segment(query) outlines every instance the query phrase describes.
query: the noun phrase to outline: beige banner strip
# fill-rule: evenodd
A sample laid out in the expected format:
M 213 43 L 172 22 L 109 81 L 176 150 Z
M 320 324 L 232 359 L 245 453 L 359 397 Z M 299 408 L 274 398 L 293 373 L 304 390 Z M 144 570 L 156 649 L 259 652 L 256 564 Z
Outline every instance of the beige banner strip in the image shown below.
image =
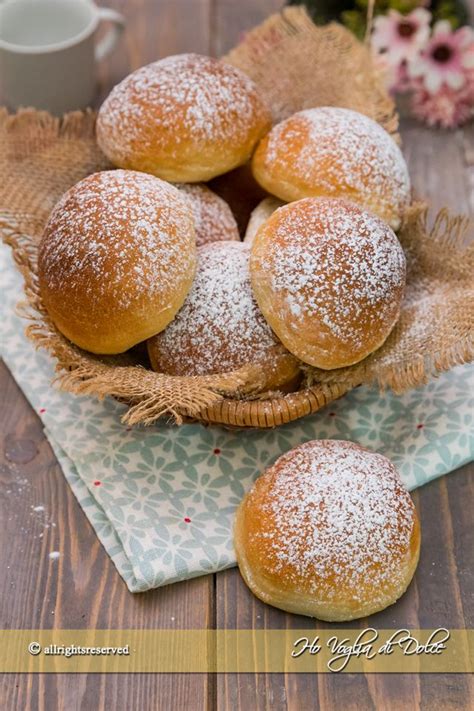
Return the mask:
M 378 630 L 369 628 L 361 630 L 150 630 L 0 630 L 0 673 L 17 672 L 121 673 L 140 672 L 214 672 L 357 673 L 472 673 L 474 669 L 474 630 Z

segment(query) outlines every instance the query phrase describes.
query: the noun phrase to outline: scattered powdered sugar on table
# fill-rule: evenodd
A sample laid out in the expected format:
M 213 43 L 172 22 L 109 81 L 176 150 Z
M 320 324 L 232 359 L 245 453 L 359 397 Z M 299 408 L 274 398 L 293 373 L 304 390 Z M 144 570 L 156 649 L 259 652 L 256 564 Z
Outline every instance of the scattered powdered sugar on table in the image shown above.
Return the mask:
M 269 483 L 264 502 L 259 504 L 262 524 L 259 532 L 253 536 L 263 542 L 274 564 L 270 574 L 282 571 L 297 585 L 302 579 L 314 590 L 323 590 L 328 599 L 338 595 L 338 587 L 352 588 L 354 599 L 359 599 L 359 589 L 395 584 L 398 576 L 404 575 L 404 563 L 409 550 L 415 518 L 414 505 L 395 468 L 387 458 L 350 442 L 322 440 L 305 443 L 281 457 L 263 476 Z M 249 495 L 251 501 L 258 488 L 258 483 Z
M 49 288 L 76 296 L 79 303 L 88 297 L 88 306 L 92 309 L 126 310 L 133 301 L 136 306 L 147 295 L 171 293 L 176 280 L 189 274 L 194 260 L 192 215 L 189 206 L 177 189 L 153 176 L 133 171 L 115 170 L 92 174 L 70 189 L 56 205 L 47 224 L 40 250 L 40 264 L 43 268 L 44 280 Z
M 17 531 L 21 534 L 31 536 L 32 540 L 43 539 L 46 530 L 57 528 L 57 524 L 52 519 L 45 505 L 41 504 L 36 505 L 30 503 L 30 522 L 25 525 L 20 525 L 21 515 L 19 510 L 12 509 L 7 519 L 8 522 L 14 521 L 17 525 Z M 21 476 L 16 476 L 5 489 L 5 493 L 15 498 L 21 498 L 23 502 L 28 504 L 33 497 L 34 493 L 29 479 Z M 14 465 L 9 467 L 10 472 L 15 474 Z
M 99 142 L 103 142 L 114 155 L 123 159 L 136 153 L 139 143 L 141 153 L 162 148 L 171 155 L 187 142 L 192 142 L 196 150 L 210 143 L 226 143 L 244 139 L 254 128 L 256 115 L 264 116 L 265 110 L 261 107 L 254 82 L 238 69 L 211 58 L 194 54 L 182 54 L 168 57 L 136 70 L 115 87 L 101 108 L 98 121 Z
M 196 244 L 200 246 L 210 242 L 234 240 L 239 242 L 240 238 L 237 223 L 229 206 L 223 199 L 203 184 L 177 184 L 178 189 L 185 194 L 189 201 L 193 212 L 196 235 Z
M 370 213 L 342 200 L 319 198 L 309 198 L 282 207 L 274 214 L 269 227 L 270 234 L 264 236 L 255 252 L 255 267 L 260 281 L 269 283 L 277 298 L 272 302 L 281 304 L 281 318 L 307 329 L 307 323 L 323 324 L 331 334 L 345 344 L 350 343 L 355 347 L 362 347 L 373 322 L 394 319 L 398 313 L 397 296 L 405 281 L 405 256 L 395 234 L 383 221 Z
M 251 291 L 249 268 L 249 247 L 239 242 L 216 242 L 198 248 L 198 268 L 192 288 L 183 306 L 169 326 L 154 338 L 159 358 L 165 372 L 172 366 L 174 375 L 201 375 L 231 371 L 247 364 L 252 364 L 265 357 L 277 342 L 258 307 Z
M 330 196 L 340 196 L 341 186 L 349 195 L 360 193 L 366 193 L 370 203 L 375 193 L 376 198 L 386 202 L 386 207 L 401 212 L 408 203 L 410 195 L 410 181 L 407 167 L 401 151 L 390 135 L 376 122 L 368 117 L 348 109 L 336 107 L 322 107 L 301 111 L 274 127 L 269 135 L 267 148 L 265 152 L 265 167 L 270 173 L 275 169 L 287 171 L 286 179 L 291 182 L 292 177 Z

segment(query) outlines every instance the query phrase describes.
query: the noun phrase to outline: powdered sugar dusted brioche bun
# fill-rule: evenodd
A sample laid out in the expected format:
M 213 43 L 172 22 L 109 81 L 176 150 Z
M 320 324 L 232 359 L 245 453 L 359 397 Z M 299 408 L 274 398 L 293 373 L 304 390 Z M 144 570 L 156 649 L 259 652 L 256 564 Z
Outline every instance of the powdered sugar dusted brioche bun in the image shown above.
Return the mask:
M 197 247 L 214 241 L 240 241 L 240 237 L 237 223 L 228 204 L 204 184 L 178 184 L 176 185 L 189 201 L 193 213 Z
M 255 83 L 238 69 L 215 59 L 195 54 L 183 54 L 168 57 L 136 70 L 115 87 L 100 109 L 97 122 L 97 138 L 99 145 L 109 159 L 117 166 L 145 171 L 172 182 L 194 182 L 205 181 L 239 166 L 249 159 L 256 143 L 270 128 L 270 114 L 260 98 Z
M 287 611 L 330 621 L 347 621 L 373 614 L 392 604 L 405 592 L 416 570 L 420 546 L 420 527 L 415 507 L 394 466 L 386 457 L 347 441 L 320 440 L 307 442 L 284 454 L 256 482 L 241 504 L 236 515 L 234 541 L 240 572 L 252 592 L 264 602 Z
M 391 228 L 379 218 L 352 203 L 342 200 L 319 198 L 307 198 L 278 208 L 259 229 L 254 239 L 250 264 L 252 285 L 257 302 L 268 323 L 289 351 L 306 363 L 322 369 L 333 369 L 357 363 L 381 346 L 388 336 L 398 318 L 405 285 L 406 264 L 403 250 Z
M 268 196 L 261 201 L 254 209 L 251 213 L 243 241 L 250 246 L 251 246 L 257 232 L 260 227 L 270 216 L 273 212 L 284 204 L 283 202 L 272 196 Z
M 308 197 L 342 197 L 352 200 L 381 217 L 395 229 L 399 227 L 402 214 L 410 200 L 410 183 L 407 166 L 400 150 L 390 135 L 379 124 L 368 117 L 348 109 L 333 107 L 323 107 L 301 111 L 275 126 L 260 143 L 253 157 L 252 166 L 255 178 L 266 190 L 287 202 Z
M 99 354 L 120 353 L 160 331 L 170 322 L 182 304 L 191 286 L 196 264 L 195 236 L 190 206 L 177 189 L 153 176 L 131 171 L 115 170 L 92 174 L 71 188 L 55 206 L 44 231 L 39 253 L 39 277 L 42 299 L 49 314 L 59 331 L 81 348 Z
M 241 242 L 214 242 L 198 248 L 198 267 L 192 288 L 183 306 L 173 321 L 165 330 L 148 341 L 148 351 L 153 368 L 159 372 L 187 376 L 217 374 L 234 371 L 244 366 L 261 364 L 264 377 L 263 389 L 275 389 L 294 379 L 299 373 L 298 362 L 283 347 L 275 337 L 260 311 L 252 295 L 249 271 L 249 248 Z

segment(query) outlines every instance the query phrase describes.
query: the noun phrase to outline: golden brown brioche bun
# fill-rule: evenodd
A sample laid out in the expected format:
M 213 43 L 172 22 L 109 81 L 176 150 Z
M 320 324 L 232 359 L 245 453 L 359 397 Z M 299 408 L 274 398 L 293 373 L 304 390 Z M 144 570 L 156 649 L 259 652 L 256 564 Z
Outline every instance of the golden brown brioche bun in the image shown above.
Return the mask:
M 215 59 L 195 54 L 183 54 L 165 58 L 136 70 L 115 87 L 100 109 L 97 122 L 97 138 L 99 145 L 109 159 L 119 167 L 145 171 L 172 182 L 201 182 L 235 168 L 249 159 L 256 143 L 270 128 L 270 114 L 260 98 L 256 86 L 251 79 L 238 69 Z
M 197 246 L 216 241 L 240 241 L 240 237 L 237 223 L 228 204 L 204 184 L 177 184 L 176 187 L 188 198 L 193 214 Z
M 252 245 L 256 234 L 261 225 L 270 217 L 273 212 L 284 204 L 282 201 L 272 196 L 268 196 L 257 205 L 251 213 L 243 241 L 250 246 Z
M 395 229 L 399 227 L 402 214 L 410 200 L 410 182 L 407 167 L 401 151 L 392 138 L 379 124 L 368 117 L 348 109 L 333 107 L 323 107 L 301 111 L 275 126 L 260 143 L 253 157 L 252 166 L 255 178 L 266 190 L 287 202 L 309 197 L 338 197 L 350 199 L 376 214 L 387 222 Z
M 131 171 L 115 170 L 92 174 L 71 188 L 54 207 L 44 232 L 39 253 L 39 277 L 42 299 L 49 314 L 59 331 L 81 348 L 99 354 L 121 353 L 166 327 L 181 306 L 191 286 L 196 264 L 195 237 L 192 214 L 187 202 L 176 188 L 150 175 Z
M 342 200 L 319 198 L 308 198 L 281 207 L 260 227 L 253 241 L 250 265 L 252 285 L 258 305 L 273 330 L 289 351 L 306 363 L 322 369 L 333 369 L 357 363 L 381 346 L 388 336 L 398 318 L 405 285 L 406 264 L 403 250 L 391 228 L 377 217 L 351 203 Z
M 277 340 L 260 312 L 251 292 L 249 269 L 249 248 L 241 242 L 213 242 L 198 248 L 198 266 L 192 288 L 181 310 L 165 330 L 148 341 L 148 349 L 152 366 L 156 371 L 176 375 L 194 376 L 230 372 L 248 365 L 261 365 L 265 380 L 262 385 L 263 390 L 277 388 L 295 378 L 299 371 L 298 363 Z
M 284 454 L 256 482 L 239 507 L 235 520 L 234 543 L 241 574 L 252 592 L 264 602 L 287 611 L 330 621 L 346 621 L 373 614 L 394 603 L 406 590 L 414 574 L 419 557 L 420 527 L 415 507 L 394 466 L 387 458 L 348 441 L 319 440 L 307 442 Z

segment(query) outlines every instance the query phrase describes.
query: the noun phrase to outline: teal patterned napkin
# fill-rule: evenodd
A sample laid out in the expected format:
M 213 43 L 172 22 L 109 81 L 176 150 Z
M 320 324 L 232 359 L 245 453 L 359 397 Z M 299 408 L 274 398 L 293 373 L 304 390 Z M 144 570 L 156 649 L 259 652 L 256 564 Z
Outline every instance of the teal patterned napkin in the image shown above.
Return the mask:
M 36 352 L 24 335 L 25 323 L 14 314 L 14 305 L 22 298 L 21 279 L 11 261 L 7 248 L 0 246 L 0 272 L 4 287 L 2 352 L 9 369 L 44 423 L 45 431 L 67 479 L 95 531 L 132 593 L 230 567 L 235 564 L 232 542 L 233 511 L 256 476 L 283 452 L 303 441 L 318 438 L 352 439 L 392 458 L 408 488 L 413 489 L 472 460 L 474 449 L 474 437 L 472 428 L 474 367 L 458 367 L 419 389 L 400 397 L 366 388 L 357 389 L 314 415 L 271 431 L 228 431 L 215 426 L 189 425 L 179 427 L 159 423 L 151 427 L 128 428 L 119 421 L 124 407 L 109 398 L 102 402 L 57 391 L 51 385 L 54 365 L 46 352 Z

